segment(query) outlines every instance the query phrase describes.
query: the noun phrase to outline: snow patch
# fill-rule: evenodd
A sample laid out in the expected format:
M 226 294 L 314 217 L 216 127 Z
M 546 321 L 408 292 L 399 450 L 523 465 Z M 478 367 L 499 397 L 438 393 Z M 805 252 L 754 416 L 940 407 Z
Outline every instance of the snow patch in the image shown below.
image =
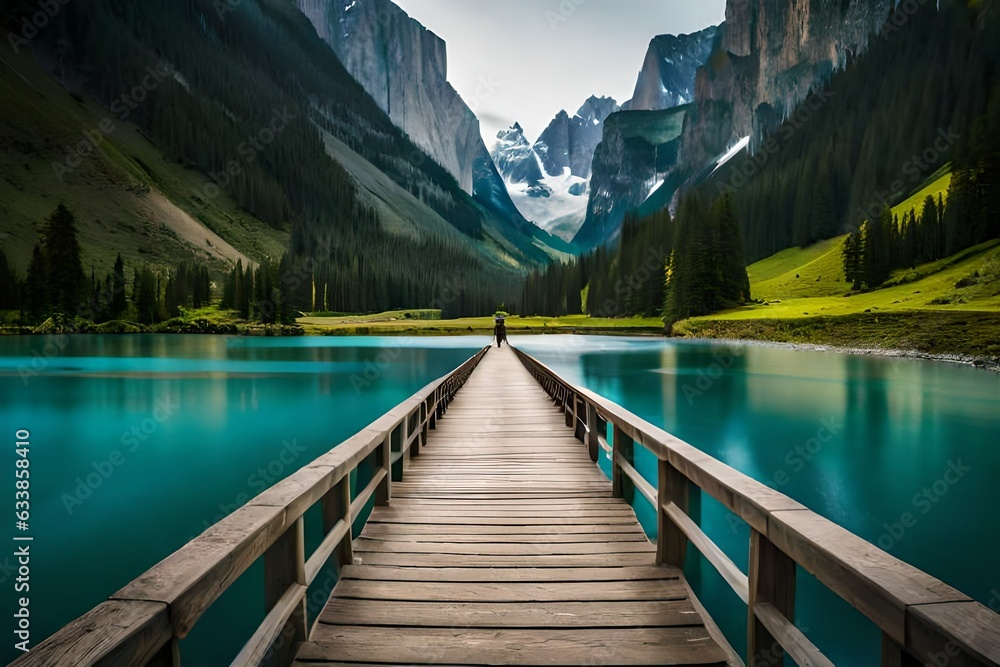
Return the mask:
M 549 175 L 542 169 L 545 176 L 538 184 L 504 182 L 514 204 L 524 217 L 544 230 L 568 240 L 572 238 L 582 225 L 586 217 L 589 189 L 580 195 L 573 195 L 570 189 L 581 184 L 590 185 L 588 180 L 572 174 L 567 166 L 560 175 L 554 176 Z M 529 189 L 536 188 L 540 184 L 550 192 L 549 197 L 536 197 L 529 194 Z
M 649 200 L 652 196 L 658 189 L 664 185 L 666 179 L 661 179 L 655 183 L 649 191 L 646 197 L 644 198 L 643 203 Z
M 713 174 L 720 168 L 734 157 L 749 145 L 750 135 L 741 139 L 721 157 L 712 173 Z

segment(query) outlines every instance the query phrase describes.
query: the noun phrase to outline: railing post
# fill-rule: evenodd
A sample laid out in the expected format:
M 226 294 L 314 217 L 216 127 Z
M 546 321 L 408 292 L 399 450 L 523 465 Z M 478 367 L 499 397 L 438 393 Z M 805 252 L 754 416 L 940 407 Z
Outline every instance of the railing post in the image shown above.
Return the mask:
M 393 456 L 395 459 L 396 453 L 399 453 L 400 459 L 394 469 L 394 481 L 402 481 L 408 464 L 408 454 L 403 451 L 408 440 L 409 428 L 409 416 L 407 416 L 393 432 L 395 441 L 393 447 Z M 398 438 L 396 436 L 398 430 Z
M 598 426 L 597 410 L 590 402 L 586 402 L 585 407 L 586 414 L 587 434 L 586 433 L 588 451 L 591 461 L 595 463 L 599 460 L 600 448 Z
M 634 484 L 623 472 L 619 462 L 623 461 L 631 465 L 634 463 L 634 444 L 632 439 L 623 432 L 616 422 L 613 429 L 612 458 L 612 473 L 613 495 L 620 498 L 631 504 L 634 496 Z
M 301 516 L 265 553 L 265 605 L 268 610 L 272 609 L 291 586 L 296 584 L 306 586 L 305 567 L 303 518 Z M 303 596 L 261 663 L 265 667 L 286 667 L 293 663 L 299 644 L 307 640 L 306 610 L 306 600 Z
M 350 474 L 348 473 L 323 496 L 320 503 L 322 512 L 324 534 L 329 534 L 341 519 L 347 523 L 347 532 L 341 542 L 336 548 L 333 553 L 339 568 L 353 563 L 353 540 L 351 514 L 351 495 Z
M 764 536 L 751 527 L 749 566 L 748 637 L 747 667 L 781 666 L 783 651 L 780 645 L 756 617 L 755 608 L 758 603 L 770 603 L 789 621 L 794 622 L 796 578 L 796 563 Z
M 574 418 L 576 398 L 575 393 L 574 393 L 567 389 L 563 405 L 563 409 L 565 414 L 565 425 L 568 427 L 573 427 L 575 423 Z
M 385 475 L 382 481 L 377 486 L 374 494 L 376 506 L 388 506 L 391 499 L 392 465 L 392 444 L 394 430 L 387 433 L 381 445 L 375 450 L 376 454 L 376 471 L 372 474 L 378 474 L 378 467 L 385 471 Z
M 686 477 L 667 461 L 660 459 L 658 469 L 658 530 L 656 564 L 684 568 L 687 549 L 687 539 L 685 535 L 663 509 L 671 503 L 684 513 L 688 513 L 690 505 L 690 482 Z
M 179 644 L 177 638 L 173 638 L 156 653 L 146 665 L 146 667 L 179 667 L 181 663 L 180 661 Z
M 883 632 L 881 644 L 881 667 L 921 667 L 921 662 L 908 653 L 887 633 Z
M 416 420 L 415 427 L 419 432 L 411 446 L 410 455 L 411 459 L 420 455 L 420 451 L 426 436 L 426 427 L 424 421 L 426 414 L 426 406 L 422 402 L 414 414 Z

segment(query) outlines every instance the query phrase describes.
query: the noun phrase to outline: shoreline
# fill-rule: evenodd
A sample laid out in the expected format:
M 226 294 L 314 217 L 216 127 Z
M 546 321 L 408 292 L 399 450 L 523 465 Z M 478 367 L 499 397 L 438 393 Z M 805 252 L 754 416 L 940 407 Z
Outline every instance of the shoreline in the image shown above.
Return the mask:
M 975 368 L 1000 374 L 1000 358 L 996 358 L 959 353 L 937 353 L 903 349 L 850 346 L 814 343 L 801 343 L 752 339 L 719 338 L 701 337 L 673 336 L 668 339 L 676 340 L 724 343 L 785 349 L 798 351 L 827 352 L 857 356 L 876 356 L 889 358 L 934 361 L 971 366 Z
M 859 356 L 877 356 L 889 358 L 935 361 L 969 366 L 1000 374 L 1000 358 L 959 352 L 934 352 L 903 348 L 826 343 L 799 342 L 737 337 L 694 335 L 669 335 L 643 327 L 628 329 L 553 327 L 546 330 L 534 328 L 507 331 L 510 336 L 589 335 L 593 336 L 642 338 L 649 339 L 661 338 L 666 340 L 717 343 L 747 346 L 760 346 L 800 351 L 829 352 Z M 192 330 L 118 332 L 104 332 L 90 330 L 10 331 L 13 327 L 0 327 L 0 336 L 41 337 L 55 335 L 103 335 L 126 336 L 169 335 L 221 336 L 249 338 L 272 337 L 328 337 L 335 338 L 358 337 L 426 337 L 430 338 L 480 336 L 492 336 L 492 330 L 453 330 L 430 328 L 417 328 L 395 331 L 390 328 L 373 331 L 324 332 L 302 327 L 271 327 L 258 325 L 241 332 L 229 330 L 202 331 Z M 369 330 L 376 327 L 362 327 Z

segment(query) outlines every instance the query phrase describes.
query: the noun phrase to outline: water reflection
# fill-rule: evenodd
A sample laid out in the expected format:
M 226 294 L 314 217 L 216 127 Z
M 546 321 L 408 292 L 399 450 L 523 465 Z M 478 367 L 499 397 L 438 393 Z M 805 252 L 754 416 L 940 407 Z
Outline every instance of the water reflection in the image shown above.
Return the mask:
M 553 336 L 512 340 L 572 382 L 578 382 L 754 478 L 790 496 L 824 516 L 987 604 L 1000 579 L 994 557 L 1000 550 L 1000 520 L 981 509 L 1000 505 L 1000 487 L 994 479 L 1000 468 L 1000 375 L 968 367 L 938 362 L 792 350 L 773 346 L 577 337 L 571 342 Z M 870 624 L 813 582 L 804 584 L 799 613 L 814 629 L 810 636 L 837 664 L 878 665 L 877 634 Z M 745 608 L 704 561 L 689 557 L 688 574 L 737 649 L 745 643 Z M 746 568 L 749 530 L 712 498 L 702 498 L 701 526 L 739 566 Z M 651 481 L 657 476 L 651 461 L 637 456 L 637 467 Z M 916 522 L 901 533 L 896 527 L 907 512 Z M 636 512 L 650 533 L 649 515 L 640 509 Z M 859 637 L 857 643 L 841 641 L 846 636 Z M 831 623 L 829 609 L 841 610 Z
M 453 369 L 486 344 L 486 339 L 247 339 L 200 336 L 72 336 L 61 341 L 40 337 L 0 337 L 0 423 L 5 433 L 26 427 L 32 434 L 32 530 L 37 550 L 33 560 L 32 600 L 33 638 L 42 638 L 87 610 L 257 493 L 322 454 L 437 377 Z M 245 638 L 209 628 L 183 643 L 185 665 L 227 665 Z M 255 627 L 264 611 L 252 595 L 256 585 L 215 621 L 227 629 L 233 623 Z M 3 447 L 0 465 L 13 468 L 12 449 Z M 0 663 L 15 657 L 9 644 L 0 649 Z M 0 614 L 13 613 L 10 596 L 4 596 Z

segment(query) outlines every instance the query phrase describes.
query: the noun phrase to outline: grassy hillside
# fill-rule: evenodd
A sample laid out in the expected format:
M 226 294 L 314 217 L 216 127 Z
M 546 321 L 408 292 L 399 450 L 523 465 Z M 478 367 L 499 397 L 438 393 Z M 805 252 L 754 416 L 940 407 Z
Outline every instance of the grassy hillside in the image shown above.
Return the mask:
M 362 316 L 350 315 L 331 317 L 309 316 L 298 319 L 298 323 L 309 335 L 453 335 L 466 334 L 493 335 L 494 321 L 492 317 L 466 318 L 444 320 L 433 318 L 433 311 L 393 311 L 374 315 Z M 662 321 L 657 318 L 594 318 L 584 315 L 573 315 L 556 318 L 542 317 L 507 317 L 506 328 L 509 334 L 526 333 L 538 334 L 547 333 L 581 333 L 662 334 Z
M 161 151 L 130 123 L 120 121 L 88 97 L 70 94 L 23 53 L 18 56 L 9 54 L 0 70 L 0 114 L 5 119 L 0 129 L 0 210 L 0 244 L 17 270 L 23 272 L 46 219 L 59 202 L 65 203 L 76 215 L 86 271 L 93 267 L 100 277 L 111 270 L 116 254 L 120 251 L 128 264 L 147 263 L 166 266 L 182 259 L 202 258 L 221 270 L 241 257 L 244 261 L 279 255 L 288 242 L 288 231 L 276 230 L 237 208 L 224 194 L 202 206 L 194 206 L 192 198 L 208 181 L 204 175 L 167 160 Z M 52 164 L 65 162 L 71 149 L 111 117 L 114 129 L 101 137 L 93 154 L 83 156 L 71 177 L 59 178 Z
M 895 272 L 882 289 L 857 294 L 844 279 L 842 252 L 846 237 L 839 237 L 805 248 L 790 248 L 748 267 L 754 304 L 706 317 L 692 319 L 674 326 L 674 333 L 689 336 L 737 338 L 910 349 L 928 352 L 958 352 L 982 356 L 1000 356 L 1000 239 L 964 250 L 951 257 Z M 952 176 L 946 167 L 892 211 L 899 216 L 921 206 L 927 196 L 945 195 Z

